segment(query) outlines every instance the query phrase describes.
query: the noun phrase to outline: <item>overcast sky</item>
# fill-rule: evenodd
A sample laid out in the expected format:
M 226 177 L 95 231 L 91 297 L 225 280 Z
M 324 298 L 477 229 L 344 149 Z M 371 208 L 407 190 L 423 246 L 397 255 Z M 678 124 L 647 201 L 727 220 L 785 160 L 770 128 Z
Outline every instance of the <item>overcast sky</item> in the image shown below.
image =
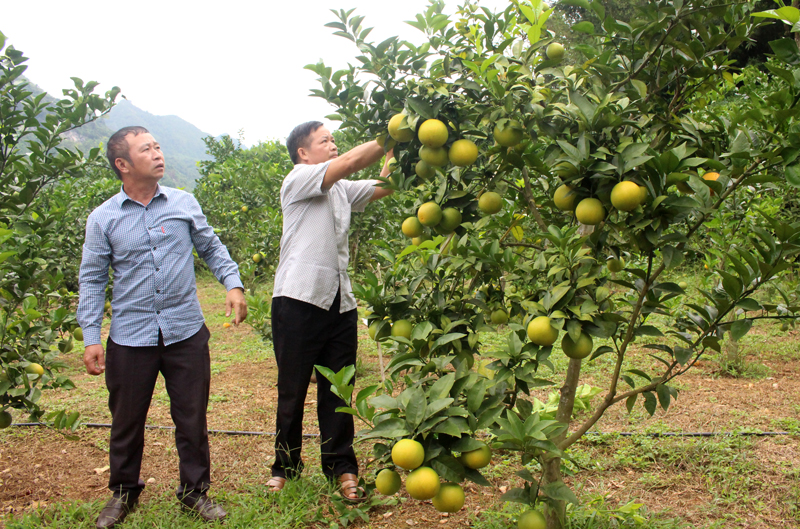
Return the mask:
M 157 115 L 177 115 L 212 135 L 228 133 L 234 136 L 243 128 L 247 145 L 270 139 L 284 139 L 294 125 L 332 113 L 332 108 L 322 99 L 309 97 L 309 89 L 319 87 L 314 73 L 302 68 L 321 59 L 336 70 L 354 62 L 357 50 L 351 41 L 333 35 L 324 24 L 337 19 L 329 9 L 356 9 L 356 13 L 366 16 L 362 26 L 375 28 L 368 38 L 377 43 L 393 35 L 421 44 L 423 34 L 402 21 L 411 20 L 428 5 L 427 0 L 382 1 L 372 0 L 236 0 L 209 2 L 165 0 L 149 2 L 82 0 L 7 1 L 2 2 L 3 22 L 0 29 L 8 41 L 28 57 L 28 79 L 60 98 L 62 89 L 72 86 L 70 76 L 101 83 L 97 90 L 103 93 L 116 84 L 135 106 Z M 508 7 L 508 0 L 481 0 L 481 4 L 493 9 Z M 446 11 L 452 13 L 460 2 L 448 2 Z

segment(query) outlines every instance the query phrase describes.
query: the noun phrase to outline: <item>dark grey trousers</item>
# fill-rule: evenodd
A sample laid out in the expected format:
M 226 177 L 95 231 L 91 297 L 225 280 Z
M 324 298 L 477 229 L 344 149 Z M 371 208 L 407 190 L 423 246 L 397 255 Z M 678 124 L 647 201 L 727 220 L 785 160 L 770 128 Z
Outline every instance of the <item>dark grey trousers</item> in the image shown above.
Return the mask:
M 108 338 L 106 358 L 106 382 L 109 392 L 109 406 L 112 416 L 110 447 L 110 474 L 109 487 L 116 496 L 128 495 L 136 499 L 145 485 L 140 476 L 146 419 L 158 373 L 162 373 L 170 400 L 170 412 L 176 428 L 175 438 L 179 459 L 180 485 L 177 494 L 179 498 L 204 492 L 210 487 L 210 460 L 206 413 L 209 396 L 210 382 L 209 329 L 204 325 L 195 335 L 183 341 L 165 346 L 159 332 L 159 346 L 147 347 L 133 347 L 118 345 Z
M 286 297 L 275 297 L 272 301 L 272 316 L 273 338 L 278 370 L 278 404 L 276 426 L 276 460 L 272 467 L 273 476 L 292 478 L 302 472 L 303 464 L 301 458 L 303 411 L 313 366 L 320 365 L 337 372 L 347 365 L 355 365 L 357 349 L 357 313 L 356 309 L 339 314 L 340 297 L 338 293 L 330 310 L 325 310 L 305 302 Z M 358 474 L 358 465 L 353 448 L 354 424 L 352 415 L 335 412 L 337 407 L 349 405 L 330 392 L 331 383 L 322 376 L 317 376 L 317 410 L 321 439 L 321 461 L 323 473 L 330 479 L 345 473 Z

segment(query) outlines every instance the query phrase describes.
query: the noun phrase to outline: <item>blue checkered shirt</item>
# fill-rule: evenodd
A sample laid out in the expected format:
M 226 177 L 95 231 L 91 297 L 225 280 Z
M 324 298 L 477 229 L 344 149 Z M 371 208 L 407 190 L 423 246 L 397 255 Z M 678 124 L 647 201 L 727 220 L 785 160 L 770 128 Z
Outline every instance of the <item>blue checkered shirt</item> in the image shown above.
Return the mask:
M 197 201 L 191 194 L 180 190 L 160 186 L 151 202 L 146 206 L 128 197 L 123 190 L 93 211 L 87 219 L 86 234 L 79 276 L 80 296 L 77 319 L 83 330 L 85 345 L 101 344 L 100 333 L 104 310 L 105 292 L 109 279 L 109 266 L 114 270 L 114 278 L 110 338 L 117 344 L 136 347 L 157 346 L 160 329 L 166 345 L 192 337 L 203 326 L 204 319 L 196 293 L 192 246 L 227 290 L 242 286 L 237 265 L 207 222 Z

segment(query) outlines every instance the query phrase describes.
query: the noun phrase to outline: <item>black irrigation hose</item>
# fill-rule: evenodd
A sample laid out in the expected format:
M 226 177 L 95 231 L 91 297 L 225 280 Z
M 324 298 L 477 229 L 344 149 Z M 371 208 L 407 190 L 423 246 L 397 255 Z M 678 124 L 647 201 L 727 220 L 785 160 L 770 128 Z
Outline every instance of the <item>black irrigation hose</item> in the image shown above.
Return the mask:
M 639 436 L 656 438 L 663 437 L 705 437 L 728 436 L 756 436 L 760 437 L 794 435 L 793 433 L 784 431 L 768 432 L 656 432 L 649 433 L 627 432 L 603 432 L 591 431 L 586 433 L 587 436 L 610 436 L 633 437 Z M 208 430 L 208 433 L 239 436 L 275 436 L 275 432 L 234 431 L 230 430 Z M 94 423 L 85 423 L 81 425 L 91 428 L 110 428 L 112 424 Z M 175 426 L 164 426 L 146 425 L 145 429 L 170 430 L 174 430 Z M 15 423 L 11 426 L 24 426 L 28 427 L 37 426 L 45 426 L 45 423 Z M 303 437 L 314 438 L 319 437 L 319 434 L 303 434 Z
M 657 432 L 648 433 L 626 432 L 587 432 L 586 435 L 597 436 L 605 435 L 610 436 L 632 437 L 637 436 L 643 436 L 656 438 L 661 437 L 705 437 L 728 436 L 773 436 L 794 435 L 790 432 L 778 431 L 776 432 L 665 432 L 661 433 Z

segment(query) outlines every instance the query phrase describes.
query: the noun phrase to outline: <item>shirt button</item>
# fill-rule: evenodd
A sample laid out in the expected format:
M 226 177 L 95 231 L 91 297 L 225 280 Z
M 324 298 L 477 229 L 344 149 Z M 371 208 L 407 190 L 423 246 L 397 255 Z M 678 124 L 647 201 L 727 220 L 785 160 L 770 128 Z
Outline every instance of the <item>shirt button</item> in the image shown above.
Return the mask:
M 155 247 L 153 247 L 154 252 L 157 248 Z
M 160 289 L 158 289 L 157 288 L 156 293 L 160 293 Z
M 160 268 L 157 268 L 154 270 L 159 271 L 160 271 Z
M 155 312 L 158 314 L 160 314 L 160 310 Z

